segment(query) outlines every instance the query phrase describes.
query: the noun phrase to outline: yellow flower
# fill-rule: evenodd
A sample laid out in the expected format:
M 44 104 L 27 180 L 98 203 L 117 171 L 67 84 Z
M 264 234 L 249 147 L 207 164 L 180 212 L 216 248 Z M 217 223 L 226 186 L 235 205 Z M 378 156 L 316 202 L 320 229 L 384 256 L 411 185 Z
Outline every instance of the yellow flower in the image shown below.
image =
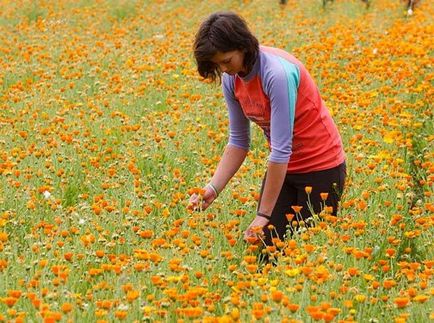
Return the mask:
M 293 269 L 289 269 L 284 272 L 288 275 L 288 276 L 293 277 L 297 276 L 300 272 L 300 269 L 299 268 L 295 268 Z
M 361 294 L 359 294 L 355 296 L 355 300 L 360 303 L 362 303 L 366 300 L 366 296 Z

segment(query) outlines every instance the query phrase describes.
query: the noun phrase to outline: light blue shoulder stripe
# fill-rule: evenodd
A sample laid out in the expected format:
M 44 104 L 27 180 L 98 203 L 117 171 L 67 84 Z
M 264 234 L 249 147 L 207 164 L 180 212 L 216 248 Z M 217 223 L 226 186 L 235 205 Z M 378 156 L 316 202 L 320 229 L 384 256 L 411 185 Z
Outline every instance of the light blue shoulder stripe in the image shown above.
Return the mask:
M 292 133 L 294 128 L 295 108 L 297 100 L 297 94 L 300 81 L 300 72 L 298 66 L 289 62 L 283 58 L 279 56 L 279 60 L 283 67 L 287 78 L 288 93 L 289 109 Z

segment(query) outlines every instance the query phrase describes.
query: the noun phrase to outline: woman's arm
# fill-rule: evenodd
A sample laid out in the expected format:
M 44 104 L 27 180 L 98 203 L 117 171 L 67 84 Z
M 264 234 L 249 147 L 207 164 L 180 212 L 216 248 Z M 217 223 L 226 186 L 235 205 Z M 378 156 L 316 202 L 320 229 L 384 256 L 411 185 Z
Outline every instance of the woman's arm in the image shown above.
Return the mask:
M 270 216 L 273 210 L 277 200 L 283 184 L 287 171 L 287 163 L 283 164 L 279 163 L 269 162 L 268 165 L 267 173 L 260 203 L 259 210 L 260 213 Z
M 250 126 L 249 121 L 245 116 L 237 100 L 234 95 L 233 83 L 233 79 L 224 73 L 223 78 L 222 87 L 228 110 L 229 120 L 229 142 L 225 150 L 214 174 L 210 182 L 205 188 L 205 192 L 201 199 L 197 195 L 193 195 L 190 199 L 191 207 L 195 208 L 199 206 L 203 211 L 214 201 L 217 196 L 224 188 L 229 181 L 238 170 L 244 161 L 249 149 L 250 137 Z M 199 200 L 203 200 L 200 206 L 199 205 Z
M 238 170 L 244 161 L 248 151 L 244 149 L 231 145 L 227 145 L 215 172 L 209 184 L 204 187 L 204 194 L 200 196 L 196 194 L 191 195 L 189 208 L 204 210 L 208 208 L 218 196 L 219 192 L 221 192 L 229 181 Z
M 280 58 L 279 63 L 273 66 L 272 73 L 267 74 L 268 78 L 264 80 L 266 85 L 265 88 L 270 100 L 271 110 L 270 131 L 271 153 L 269 159 L 267 176 L 260 204 L 259 212 L 267 215 L 271 215 L 284 181 L 287 170 L 289 160 L 292 153 L 292 145 L 294 128 L 295 112 L 295 107 L 297 100 L 297 95 L 300 78 L 299 70 L 297 66 Z
M 221 192 L 228 182 L 238 170 L 243 162 L 249 150 L 250 138 L 250 123 L 244 114 L 240 105 L 234 94 L 234 82 L 233 78 L 224 73 L 222 81 L 222 88 L 228 110 L 229 122 L 229 142 L 224 152 L 221 160 L 211 181 L 218 191 Z
M 283 164 L 279 163 L 269 162 L 268 165 L 267 173 L 260 203 L 259 209 L 259 213 L 266 216 L 271 216 L 273 210 L 275 205 L 284 181 L 286 175 L 287 169 L 287 163 Z M 258 228 L 263 228 L 269 223 L 269 219 L 268 219 L 263 216 L 256 215 L 256 216 L 244 233 L 244 240 L 253 243 L 257 242 L 257 238 Z
M 247 150 L 231 145 L 227 145 L 221 159 L 213 176 L 211 180 L 212 185 L 216 188 L 218 192 L 221 192 L 229 181 L 239 169 L 246 157 L 248 152 Z

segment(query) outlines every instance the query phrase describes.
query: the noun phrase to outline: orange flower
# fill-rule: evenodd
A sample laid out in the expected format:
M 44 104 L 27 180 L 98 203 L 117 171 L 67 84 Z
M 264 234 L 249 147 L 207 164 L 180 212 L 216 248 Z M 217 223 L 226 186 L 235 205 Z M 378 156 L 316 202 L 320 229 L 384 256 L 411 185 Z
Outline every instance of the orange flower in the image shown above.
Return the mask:
M 306 186 L 305 188 L 305 192 L 308 194 L 310 194 L 312 191 L 312 187 L 310 186 Z
M 365 210 L 367 207 L 367 203 L 363 200 L 359 200 L 356 206 L 356 208 L 359 210 Z
M 8 234 L 5 232 L 1 232 L 0 230 L 0 242 L 7 242 L 8 240 Z
M 383 287 L 386 289 L 390 289 L 397 285 L 396 281 L 392 280 L 385 280 L 383 283 Z
M 413 301 L 420 303 L 425 303 L 429 298 L 429 296 L 425 295 L 421 294 L 423 295 L 418 295 L 413 298 Z
M 393 215 L 391 219 L 390 224 L 392 226 L 399 222 L 401 219 L 402 221 L 403 216 L 398 214 L 394 214 L 396 215 Z
M 138 272 L 141 272 L 148 268 L 149 268 L 149 264 L 141 263 L 137 263 L 133 265 L 134 269 Z
M 333 307 L 331 307 L 327 309 L 327 313 L 329 313 L 333 315 L 334 316 L 338 315 L 341 311 L 341 309 Z
M 315 311 L 309 312 L 309 314 L 312 318 L 313 320 L 318 321 L 323 319 L 325 313 L 319 310 L 317 311 Z
M 139 234 L 141 238 L 148 239 L 152 237 L 153 235 L 153 231 L 151 230 L 141 230 Z
M 198 318 L 203 315 L 203 309 L 199 307 L 188 307 L 186 308 L 179 309 L 178 308 L 177 313 L 188 318 Z
M 394 303 L 396 304 L 398 308 L 403 308 L 407 306 L 410 300 L 408 297 L 399 297 L 394 299 Z
M 395 255 L 396 251 L 395 249 L 388 248 L 387 250 L 386 248 L 386 253 L 388 257 L 393 257 Z
M 277 290 L 271 293 L 271 297 L 273 301 L 280 303 L 282 300 L 284 295 L 281 291 Z
M 14 306 L 18 299 L 14 297 L 7 297 L 3 298 L 3 303 L 7 305 L 7 306 L 11 308 L 12 307 Z
M 328 197 L 328 193 L 327 192 L 325 193 L 320 193 L 320 196 L 323 201 L 325 201 Z
M 303 207 L 301 206 L 291 206 L 291 208 L 295 211 L 293 212 L 299 213 Z
M 257 256 L 246 256 L 245 255 L 244 260 L 247 264 L 253 264 L 255 263 L 257 258 L 255 257 Z
M 260 309 L 254 309 L 252 310 L 252 314 L 256 320 L 260 320 L 265 314 L 265 312 L 262 308 Z
M 72 311 L 73 307 L 72 304 L 68 303 L 64 303 L 61 307 L 62 312 L 66 313 L 70 313 L 68 312 Z
M 259 267 L 255 264 L 249 264 L 247 265 L 246 266 L 246 270 L 250 273 L 256 273 L 256 272 L 258 268 Z
M 73 255 L 73 253 L 69 252 L 68 252 L 64 254 L 64 259 L 68 261 L 72 261 Z
M 119 318 L 117 319 L 122 320 L 126 318 L 128 313 L 127 311 L 121 310 L 116 310 L 114 314 L 116 318 Z
M 113 304 L 112 301 L 108 300 L 99 300 L 95 302 L 96 307 L 98 308 L 109 309 L 111 308 Z
M 359 275 L 359 271 L 358 268 L 352 267 L 348 269 L 348 271 L 349 275 L 353 277 L 353 276 L 357 276 Z
M 8 292 L 8 296 L 13 297 L 19 299 L 22 293 L 22 291 L 20 290 L 9 290 Z
M 135 290 L 130 290 L 129 292 L 128 290 L 126 297 L 128 302 L 132 302 L 138 298 L 140 294 L 139 291 Z

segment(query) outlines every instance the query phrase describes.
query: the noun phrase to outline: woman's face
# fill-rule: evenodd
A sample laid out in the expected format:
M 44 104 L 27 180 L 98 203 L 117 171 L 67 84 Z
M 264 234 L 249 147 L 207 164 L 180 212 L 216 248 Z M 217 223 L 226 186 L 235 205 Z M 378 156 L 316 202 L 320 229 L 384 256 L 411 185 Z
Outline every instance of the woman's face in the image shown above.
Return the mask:
M 238 74 L 241 75 L 245 74 L 244 66 L 243 61 L 244 63 L 244 52 L 237 50 L 233 51 L 225 52 L 220 52 L 220 51 L 215 54 L 211 60 L 215 64 L 217 64 L 220 71 L 232 75 Z

